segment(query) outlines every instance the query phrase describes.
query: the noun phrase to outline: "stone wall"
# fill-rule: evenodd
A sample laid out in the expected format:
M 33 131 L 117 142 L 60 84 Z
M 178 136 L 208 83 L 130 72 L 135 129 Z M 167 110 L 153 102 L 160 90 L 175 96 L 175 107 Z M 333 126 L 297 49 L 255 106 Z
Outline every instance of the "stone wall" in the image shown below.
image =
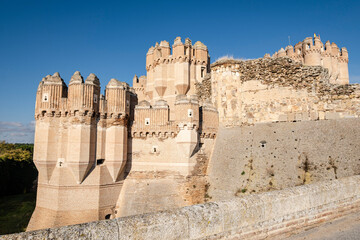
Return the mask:
M 360 117 L 360 86 L 355 84 L 351 85 L 336 85 L 330 84 L 329 79 L 328 70 L 320 66 L 305 66 L 289 58 L 283 57 L 279 58 L 264 58 L 253 60 L 244 61 L 228 59 L 213 63 L 211 69 L 211 95 L 213 101 L 219 112 L 220 124 L 226 126 L 235 126 L 265 122 L 282 122 L 303 121 L 323 119 L 332 119 L 354 117 Z
M 224 128 L 219 129 L 213 153 L 209 165 L 208 174 L 210 186 L 208 193 L 209 199 L 213 201 L 228 199 L 241 195 L 281 189 L 326 180 L 330 181 L 339 178 L 360 174 L 360 150 L 359 146 L 360 126 L 360 119 L 340 119 L 336 120 L 328 120 L 297 122 L 271 123 L 262 123 L 251 126 Z
M 47 229 L 31 232 L 0 236 L 1 240 L 18 239 L 168 239 L 231 239 L 235 238 L 254 239 L 262 239 L 276 236 L 278 239 L 285 234 L 299 228 L 307 226 L 341 216 L 351 212 L 358 211 L 360 206 L 360 176 L 353 177 L 296 187 L 283 190 L 251 195 L 226 201 L 215 202 L 191 206 L 169 211 L 165 211 L 114 219 L 69 226 L 53 229 Z

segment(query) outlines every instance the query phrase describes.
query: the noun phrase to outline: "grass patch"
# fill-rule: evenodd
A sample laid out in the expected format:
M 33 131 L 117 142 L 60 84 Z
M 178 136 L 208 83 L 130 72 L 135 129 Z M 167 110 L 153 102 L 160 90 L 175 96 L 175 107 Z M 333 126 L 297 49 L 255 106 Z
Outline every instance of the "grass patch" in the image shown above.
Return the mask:
M 26 193 L 28 194 L 13 195 L 2 197 L 0 197 L 0 234 L 7 234 L 25 231 L 33 211 L 35 207 L 36 193 Z

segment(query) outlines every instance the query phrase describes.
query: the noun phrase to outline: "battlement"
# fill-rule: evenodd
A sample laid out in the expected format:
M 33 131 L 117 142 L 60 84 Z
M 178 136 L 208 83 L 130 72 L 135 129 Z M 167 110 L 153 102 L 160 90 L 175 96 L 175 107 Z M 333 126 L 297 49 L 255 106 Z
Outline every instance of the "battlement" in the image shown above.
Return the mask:
M 309 37 L 305 38 L 302 42 L 297 43 L 294 47 L 290 45 L 284 49 L 282 48 L 277 52 L 272 55 L 272 57 L 283 57 L 287 56 L 306 65 L 313 66 L 323 66 L 329 70 L 330 79 L 331 83 L 338 84 L 349 84 L 348 61 L 348 52 L 346 48 L 342 47 L 340 51 L 339 47 L 334 43 L 326 42 L 325 45 L 321 42 L 320 35 L 314 34 L 314 37 Z
M 35 118 L 37 119 L 41 117 L 67 117 L 80 116 L 96 118 L 100 115 L 104 117 L 106 116 L 110 118 L 118 118 L 121 116 L 129 115 L 130 109 L 130 95 L 135 93 L 134 92 L 127 83 L 118 81 L 118 80 L 112 78 L 106 87 L 105 96 L 100 95 L 100 82 L 96 75 L 92 73 L 84 81 L 79 71 L 76 71 L 69 82 L 69 86 L 68 88 L 58 72 L 53 75 L 49 75 L 42 79 L 39 85 L 37 92 L 35 112 Z
M 207 47 L 202 42 L 198 41 L 193 46 L 190 39 L 186 37 L 185 42 L 182 42 L 181 38 L 177 37 L 174 41 L 171 49 L 169 42 L 165 41 L 161 41 L 160 44 L 156 43 L 155 46 L 150 47 L 146 56 L 146 64 L 147 76 L 142 85 L 144 86 L 144 94 L 139 94 L 140 96 L 139 100 L 147 100 L 152 104 L 161 99 L 165 99 L 170 108 L 170 120 L 175 120 L 175 116 L 174 107 L 177 95 L 195 95 L 195 83 L 202 82 L 205 76 L 210 70 L 209 64 L 210 60 Z M 137 92 L 141 92 L 142 90 L 137 82 Z M 135 77 L 133 81 L 138 81 Z
M 194 62 L 198 64 L 206 65 L 208 61 L 208 50 L 206 46 L 202 42 L 198 41 L 193 45 L 190 39 L 186 38 L 184 43 L 182 42 L 181 37 L 177 37 L 174 41 L 171 50 L 170 43 L 164 40 L 160 42 L 160 44 L 156 43 L 155 46 L 151 46 L 148 51 L 146 57 L 146 65 L 147 71 L 149 68 L 153 68 L 160 64 L 164 63 L 187 62 Z

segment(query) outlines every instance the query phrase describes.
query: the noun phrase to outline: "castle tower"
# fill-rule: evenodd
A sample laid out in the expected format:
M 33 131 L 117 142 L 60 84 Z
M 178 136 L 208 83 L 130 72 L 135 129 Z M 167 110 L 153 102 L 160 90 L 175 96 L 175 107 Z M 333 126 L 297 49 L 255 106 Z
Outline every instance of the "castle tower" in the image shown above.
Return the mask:
M 173 55 L 175 63 L 174 69 L 175 75 L 175 87 L 178 95 L 186 95 L 187 92 L 189 88 L 190 83 L 189 80 L 190 73 L 188 72 L 190 71 L 189 67 L 189 46 L 184 47 L 186 46 L 181 42 L 181 37 L 177 37 L 174 42 L 173 47 Z
M 106 125 L 105 152 L 105 163 L 112 177 L 114 182 L 117 181 L 121 173 L 125 166 L 127 158 L 127 122 L 129 117 L 130 109 L 130 97 L 129 88 L 127 84 L 119 81 L 115 79 L 111 79 L 106 88 L 105 92 L 107 115 Z
M 176 138 L 177 145 L 179 150 L 179 153 L 183 154 L 183 157 L 187 158 L 191 157 L 195 149 L 198 144 L 199 139 L 198 139 L 199 117 L 199 104 L 196 96 L 191 96 L 188 98 L 184 95 L 178 95 L 175 103 L 176 121 L 179 128 L 179 132 Z
M 77 183 L 81 183 L 90 169 L 95 164 L 96 156 L 96 140 L 97 124 L 96 120 L 99 110 L 100 84 L 99 79 L 94 74 L 90 74 L 85 81 L 85 83 L 82 82 L 82 78 L 79 72 L 75 72 L 69 84 L 69 96 L 68 96 L 70 115 L 70 124 L 68 133 L 67 162 L 68 167 L 72 170 Z
M 146 76 L 142 76 L 138 77 L 136 74 L 133 78 L 133 88 L 135 92 L 137 95 L 138 101 L 146 100 L 145 99 L 145 94 L 146 80 Z
M 156 45 L 154 50 L 157 61 L 155 62 L 154 69 L 154 87 L 156 91 L 158 96 L 161 98 L 163 98 L 167 85 L 168 72 L 167 70 L 168 66 L 166 59 L 170 54 L 170 46 L 168 42 L 166 41 L 161 41 L 161 42 L 160 46 Z
M 150 101 L 153 99 L 154 83 L 154 75 L 153 71 L 154 65 L 154 47 L 150 47 L 147 53 L 146 58 L 146 62 L 147 78 L 145 90 L 146 100 Z
M 285 48 L 286 53 L 286 57 L 287 56 L 291 58 L 295 57 L 293 56 L 295 55 L 293 46 L 290 45 Z
M 342 48 L 341 49 L 341 54 L 339 58 L 338 57 L 339 71 L 338 83 L 341 84 L 349 84 L 349 79 L 348 62 L 348 52 L 346 48 L 344 47 Z
M 307 65 L 312 66 L 316 66 L 321 65 L 321 43 L 319 38 L 317 37 L 316 36 L 314 41 L 313 43 L 313 38 L 309 37 L 303 41 L 302 47 L 304 58 L 304 64 Z
M 147 77 L 145 91 L 146 96 L 145 99 L 152 105 L 154 105 L 156 101 L 163 99 L 167 102 L 170 108 L 170 120 L 175 120 L 174 104 L 177 95 L 191 95 L 195 94 L 195 82 L 201 82 L 209 70 L 209 57 L 207 47 L 198 40 L 193 46 L 191 40 L 187 38 L 183 44 L 180 37 L 176 37 L 172 46 L 172 55 L 170 45 L 167 41 L 161 41 L 160 44 L 156 43 L 155 46 L 150 48 L 147 54 L 146 61 Z
M 67 94 L 67 87 L 63 80 L 58 73 L 55 73 L 51 76 L 49 75 L 42 79 L 37 90 L 35 114 L 36 124 L 36 128 L 34 142 L 34 162 L 39 172 L 39 183 L 47 183 L 50 179 L 53 171 L 59 159 L 59 155 L 61 155 L 56 143 L 59 143 L 59 135 L 57 134 L 57 130 L 60 126 L 60 120 L 61 114 L 66 114 L 60 110 L 66 107 L 66 103 L 63 99 Z
M 284 49 L 282 47 L 278 52 L 277 56 L 280 57 L 285 57 L 286 55 L 286 53 Z
M 331 46 L 330 41 L 327 41 L 325 44 L 325 48 L 323 53 L 322 56 L 323 62 L 323 66 L 328 69 L 330 77 L 332 74 L 332 50 Z
M 330 80 L 332 82 L 337 84 L 338 82 L 339 70 L 339 66 L 338 59 L 340 55 L 340 52 L 338 46 L 333 42 L 331 45 L 332 68 L 332 74 Z

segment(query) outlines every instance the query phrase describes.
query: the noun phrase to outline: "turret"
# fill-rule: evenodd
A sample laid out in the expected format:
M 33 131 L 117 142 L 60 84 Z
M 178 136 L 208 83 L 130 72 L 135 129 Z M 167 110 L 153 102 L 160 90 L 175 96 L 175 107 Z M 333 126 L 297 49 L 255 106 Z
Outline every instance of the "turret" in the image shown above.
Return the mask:
M 284 49 L 282 48 L 278 51 L 278 55 L 276 56 L 281 57 L 285 57 L 286 55 L 286 53 Z
M 156 91 L 156 92 L 160 98 L 163 98 L 165 91 L 167 87 L 167 72 L 168 74 L 167 67 L 168 65 L 163 63 L 163 61 L 162 61 L 165 56 L 168 57 L 170 54 L 170 47 L 168 42 L 164 41 L 162 41 L 160 46 L 156 45 L 154 52 L 159 54 L 159 58 L 162 58 L 158 60 L 158 55 L 155 59 L 156 63 L 154 64 L 153 75 L 154 73 L 153 79 L 154 77 L 154 87 Z
M 286 56 L 291 57 L 293 57 L 295 53 L 294 54 L 294 50 L 293 46 L 290 45 L 285 48 L 286 54 Z
M 175 86 L 178 95 L 186 95 L 187 91 L 189 90 L 189 77 L 190 73 L 189 58 L 185 57 L 186 53 L 184 44 L 181 42 L 181 38 L 177 37 L 174 42 L 173 49 L 173 56 L 175 61 L 174 68 L 175 82 Z
M 321 65 L 321 44 L 319 43 L 319 39 L 316 40 L 316 44 L 314 46 L 313 39 L 314 38 L 308 37 L 303 42 L 302 46 L 304 58 L 304 64 L 307 65 L 312 66 L 316 66 Z
M 94 74 L 90 74 L 87 78 L 84 83 L 82 78 L 80 72 L 75 72 L 71 79 L 69 86 L 69 94 L 68 98 L 70 113 L 70 124 L 68 128 L 68 139 L 66 163 L 69 168 L 71 169 L 77 183 L 79 184 L 84 180 L 86 175 L 96 162 L 96 146 L 97 118 L 99 111 L 100 83 L 98 78 Z
M 178 58 L 180 56 L 184 56 L 185 54 L 184 47 L 185 49 L 185 47 L 181 40 L 181 37 L 176 37 L 176 40 L 175 38 L 174 43 L 172 47 L 173 47 L 173 58 Z
M 198 135 L 197 131 L 199 127 L 199 104 L 196 96 L 192 96 L 189 98 L 184 95 L 178 95 L 175 104 L 176 122 L 180 130 L 178 134 L 176 139 L 177 145 L 179 149 L 179 152 L 183 153 L 185 158 L 190 158 L 198 143 Z
M 162 58 L 166 58 L 170 56 L 171 54 L 171 50 L 169 42 L 168 42 L 164 40 L 165 41 L 161 41 L 160 44 L 160 46 Z
M 331 83 L 335 83 L 338 84 L 339 68 L 339 64 L 338 60 L 340 53 L 338 46 L 333 42 L 331 45 L 331 54 L 332 62 L 331 60 L 332 66 L 332 72 L 331 77 L 330 79 Z
M 48 75 L 40 82 L 37 92 L 35 112 L 36 125 L 35 129 L 34 148 L 34 162 L 39 172 L 39 183 L 47 183 L 50 179 L 54 169 L 58 161 L 59 154 L 59 149 L 57 145 L 59 138 L 57 131 L 59 127 L 60 123 L 59 117 L 61 116 L 61 109 L 66 108 L 66 103 L 67 87 L 63 80 L 58 73 L 54 73 L 52 76 Z
M 128 117 L 130 110 L 130 97 L 129 88 L 127 84 L 119 81 L 115 79 L 111 79 L 106 87 L 105 94 L 107 114 L 106 126 L 105 155 L 105 163 L 112 177 L 114 182 L 120 177 L 120 173 L 122 173 L 126 163 L 127 157 L 127 123 Z
M 346 48 L 342 46 L 341 50 L 341 54 L 338 60 L 339 68 L 339 72 L 338 83 L 341 84 L 349 84 L 349 79 L 348 62 L 348 52 Z
M 325 44 L 325 46 L 324 50 L 322 54 L 323 63 L 323 67 L 327 68 L 331 77 L 332 73 L 332 51 L 330 41 L 327 41 Z

